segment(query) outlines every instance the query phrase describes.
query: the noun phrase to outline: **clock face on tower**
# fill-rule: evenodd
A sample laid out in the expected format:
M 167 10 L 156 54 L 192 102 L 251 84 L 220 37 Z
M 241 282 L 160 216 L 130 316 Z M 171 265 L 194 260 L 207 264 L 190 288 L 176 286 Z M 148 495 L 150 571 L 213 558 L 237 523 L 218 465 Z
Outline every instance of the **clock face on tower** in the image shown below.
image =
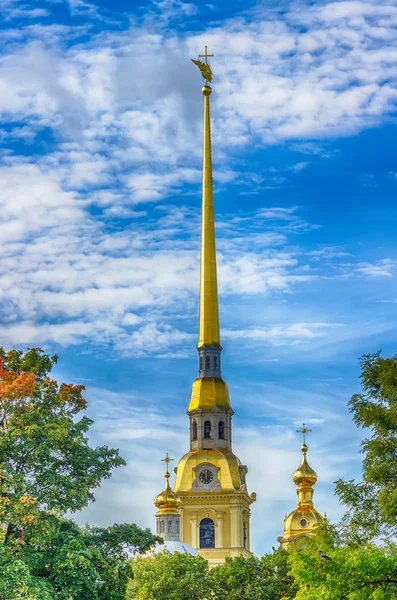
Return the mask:
M 212 472 L 209 470 L 207 469 L 200 472 L 199 477 L 200 481 L 204 484 L 209 484 L 212 482 L 213 478 L 214 477 Z

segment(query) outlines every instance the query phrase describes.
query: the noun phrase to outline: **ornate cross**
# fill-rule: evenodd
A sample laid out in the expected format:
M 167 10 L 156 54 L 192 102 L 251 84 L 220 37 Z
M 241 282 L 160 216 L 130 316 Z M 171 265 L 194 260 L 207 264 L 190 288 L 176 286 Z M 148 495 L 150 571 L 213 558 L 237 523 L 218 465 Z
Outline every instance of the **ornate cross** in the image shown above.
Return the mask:
M 201 55 L 199 55 L 199 58 L 204 57 L 205 59 L 206 64 L 208 64 L 208 57 L 214 57 L 214 54 L 208 54 L 208 48 L 209 47 L 205 46 L 205 54 Z
M 166 471 L 168 475 L 169 473 L 169 471 L 168 466 L 170 462 L 174 460 L 175 459 L 170 458 L 167 451 L 166 456 L 163 460 L 162 458 L 161 461 L 166 463 Z
M 311 429 L 307 429 L 306 425 L 307 424 L 303 423 L 302 428 L 298 430 L 295 431 L 303 434 L 303 444 L 306 444 L 306 435 L 312 431 Z

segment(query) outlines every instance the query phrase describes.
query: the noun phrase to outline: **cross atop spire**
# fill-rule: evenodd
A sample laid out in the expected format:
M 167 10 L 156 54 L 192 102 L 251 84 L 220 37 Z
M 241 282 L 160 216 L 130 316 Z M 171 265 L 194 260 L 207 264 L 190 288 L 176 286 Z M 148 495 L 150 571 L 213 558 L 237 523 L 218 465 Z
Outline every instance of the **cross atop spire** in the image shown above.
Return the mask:
M 205 54 L 201 54 L 200 53 L 199 58 L 204 57 L 205 59 L 206 64 L 208 64 L 208 57 L 214 57 L 214 54 L 208 54 L 208 48 L 209 47 L 205 46 Z
M 165 476 L 168 477 L 170 477 L 169 469 L 168 466 L 170 462 L 174 460 L 175 459 L 170 458 L 167 451 L 165 458 L 161 459 L 161 461 L 166 463 L 166 472 Z
M 302 433 L 303 437 L 303 445 L 306 445 L 306 436 L 307 434 L 312 432 L 312 430 L 307 428 L 305 423 L 303 423 L 302 428 L 295 431 L 298 433 Z
M 210 90 L 208 83 L 212 81 L 213 74 L 210 66 L 208 62 L 208 58 L 214 56 L 214 54 L 208 54 L 208 48 L 209 47 L 205 46 L 205 54 L 199 54 L 199 58 L 205 57 L 205 63 L 199 60 L 192 59 L 192 62 L 198 66 L 202 75 L 206 82 L 206 86 Z

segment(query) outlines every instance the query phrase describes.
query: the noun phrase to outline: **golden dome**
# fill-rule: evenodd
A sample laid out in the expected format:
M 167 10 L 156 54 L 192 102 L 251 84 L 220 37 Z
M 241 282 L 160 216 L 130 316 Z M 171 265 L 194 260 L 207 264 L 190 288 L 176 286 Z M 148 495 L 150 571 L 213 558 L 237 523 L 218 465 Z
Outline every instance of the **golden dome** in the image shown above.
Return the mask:
M 294 510 L 285 518 L 284 525 L 284 529 L 288 531 L 292 535 L 296 535 L 300 533 L 311 533 L 315 527 L 323 522 L 323 517 L 317 510 L 312 507 L 304 507 L 304 509 L 298 508 Z
M 159 494 L 155 498 L 154 503 L 158 509 L 157 515 L 162 514 L 179 514 L 179 510 L 181 503 L 177 495 L 173 491 L 169 483 L 170 474 L 167 467 L 167 472 L 165 473 L 166 483 L 164 490 Z
M 293 475 L 293 479 L 294 483 L 298 486 L 310 486 L 314 485 L 317 481 L 317 475 L 315 471 L 311 468 L 307 461 L 306 456 L 308 450 L 308 446 L 304 443 L 301 448 L 303 453 L 303 457 L 301 463 L 298 468 Z
M 300 544 L 305 537 L 313 537 L 317 526 L 324 522 L 324 517 L 313 507 L 313 486 L 317 481 L 317 474 L 308 463 L 306 457 L 308 449 L 304 438 L 304 442 L 301 448 L 303 455 L 301 463 L 293 475 L 293 481 L 297 486 L 298 506 L 284 518 L 284 534 L 278 538 L 281 547 L 285 548 L 292 544 Z M 303 428 L 299 431 L 305 436 L 309 431 L 303 423 Z
M 193 450 L 186 454 L 180 459 L 176 472 L 175 490 L 179 493 L 185 493 L 191 490 L 196 476 L 196 470 L 199 465 L 207 463 L 212 465 L 218 469 L 218 475 L 220 487 L 222 492 L 232 493 L 237 490 L 240 490 L 241 480 L 239 469 L 240 462 L 233 452 L 225 450 L 209 449 Z

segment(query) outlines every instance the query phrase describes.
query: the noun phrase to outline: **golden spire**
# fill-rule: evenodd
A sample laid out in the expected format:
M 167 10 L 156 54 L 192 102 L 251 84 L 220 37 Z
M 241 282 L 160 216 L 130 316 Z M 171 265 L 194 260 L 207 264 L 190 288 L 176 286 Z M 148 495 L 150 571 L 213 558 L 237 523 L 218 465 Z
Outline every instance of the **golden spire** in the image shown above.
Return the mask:
M 208 83 L 212 78 L 212 72 L 208 62 L 208 57 L 213 55 L 208 54 L 206 45 L 204 55 L 198 55 L 205 58 L 205 63 L 193 60 L 199 67 L 206 82 L 202 89 L 204 101 L 203 164 L 202 187 L 202 220 L 201 243 L 200 286 L 200 308 L 198 348 L 205 346 L 211 346 L 220 348 L 220 335 L 218 301 L 216 254 L 213 195 L 212 172 L 210 115 L 210 95 L 212 90 Z
M 173 461 L 173 459 L 169 457 L 167 452 L 166 457 L 161 461 L 166 463 L 166 472 L 165 474 L 166 482 L 164 490 L 159 494 L 156 497 L 154 501 L 155 504 L 158 509 L 157 516 L 164 514 L 179 514 L 179 508 L 181 504 L 177 496 L 173 491 L 169 483 L 170 474 L 168 468 L 169 462 Z

